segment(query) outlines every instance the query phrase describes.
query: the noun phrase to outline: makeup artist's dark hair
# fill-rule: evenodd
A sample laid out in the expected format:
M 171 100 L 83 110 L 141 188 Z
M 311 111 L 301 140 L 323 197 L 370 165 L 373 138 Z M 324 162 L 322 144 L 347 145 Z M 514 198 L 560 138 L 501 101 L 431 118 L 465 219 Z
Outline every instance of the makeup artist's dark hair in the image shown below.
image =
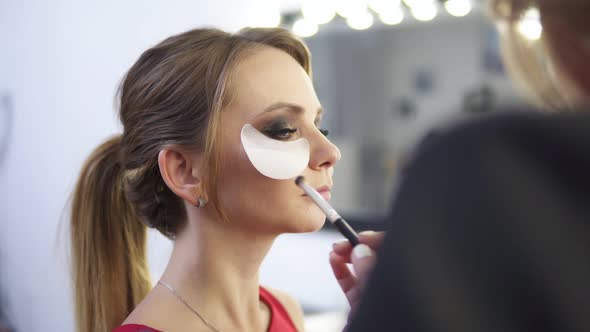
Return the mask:
M 183 201 L 168 188 L 160 175 L 157 158 L 159 151 L 171 145 L 202 153 L 205 167 L 204 190 L 212 206 L 221 216 L 225 217 L 217 198 L 216 180 L 220 163 L 217 138 L 221 127 L 220 114 L 231 99 L 231 73 L 242 58 L 261 46 L 275 47 L 289 54 L 311 75 L 310 52 L 302 41 L 284 29 L 266 29 L 248 28 L 234 35 L 215 29 L 195 29 L 169 38 L 144 52 L 128 72 L 119 89 L 120 115 L 124 130 L 122 134 L 111 138 L 94 150 L 83 167 L 73 195 L 71 221 L 72 266 L 73 270 L 77 331 L 92 332 L 107 332 L 118 326 L 152 288 L 146 258 L 146 226 L 155 228 L 172 239 L 186 221 L 186 213 Z

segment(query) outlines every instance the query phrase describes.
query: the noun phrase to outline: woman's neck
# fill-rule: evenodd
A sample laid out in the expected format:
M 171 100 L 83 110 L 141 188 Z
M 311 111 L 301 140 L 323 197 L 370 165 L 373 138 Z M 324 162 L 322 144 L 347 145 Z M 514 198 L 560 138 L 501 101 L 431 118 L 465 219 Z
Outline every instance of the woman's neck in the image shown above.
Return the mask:
M 277 235 L 250 233 L 232 223 L 208 219 L 200 215 L 198 222 L 189 222 L 181 233 L 176 238 L 171 258 L 161 279 L 169 284 L 192 306 L 213 325 L 217 322 L 230 322 L 232 327 L 251 328 L 266 326 L 261 313 L 261 305 L 259 301 L 259 267 Z

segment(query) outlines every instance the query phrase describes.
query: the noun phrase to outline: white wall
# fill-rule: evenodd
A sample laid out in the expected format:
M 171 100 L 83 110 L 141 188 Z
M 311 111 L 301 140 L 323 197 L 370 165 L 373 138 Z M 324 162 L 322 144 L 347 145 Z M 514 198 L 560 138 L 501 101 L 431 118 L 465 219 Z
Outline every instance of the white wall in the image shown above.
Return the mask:
M 0 165 L 0 283 L 3 306 L 17 331 L 72 331 L 71 293 L 65 261 L 63 244 L 67 237 L 58 242 L 58 223 L 82 162 L 92 149 L 110 134 L 120 131 L 113 108 L 114 92 L 120 78 L 142 51 L 167 36 L 194 27 L 206 24 L 234 30 L 252 18 L 260 1 L 236 1 L 226 0 L 206 1 L 186 0 L 162 1 L 130 0 L 107 0 L 96 2 L 68 0 L 45 1 L 21 0 L 0 0 L 0 94 L 10 95 L 14 104 L 11 142 L 5 162 Z M 165 250 L 167 245 L 160 236 L 150 252 Z M 157 266 L 166 257 L 160 257 Z

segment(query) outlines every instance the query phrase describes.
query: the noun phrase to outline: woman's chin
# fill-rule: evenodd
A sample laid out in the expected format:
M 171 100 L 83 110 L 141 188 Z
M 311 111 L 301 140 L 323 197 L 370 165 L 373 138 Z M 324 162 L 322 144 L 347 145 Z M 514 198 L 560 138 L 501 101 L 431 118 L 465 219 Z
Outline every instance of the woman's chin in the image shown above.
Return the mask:
M 323 216 L 319 218 L 314 218 L 311 220 L 309 219 L 305 222 L 299 222 L 295 224 L 292 225 L 292 230 L 288 232 L 291 233 L 308 233 L 315 232 L 321 229 L 323 226 L 325 222 L 325 217 Z

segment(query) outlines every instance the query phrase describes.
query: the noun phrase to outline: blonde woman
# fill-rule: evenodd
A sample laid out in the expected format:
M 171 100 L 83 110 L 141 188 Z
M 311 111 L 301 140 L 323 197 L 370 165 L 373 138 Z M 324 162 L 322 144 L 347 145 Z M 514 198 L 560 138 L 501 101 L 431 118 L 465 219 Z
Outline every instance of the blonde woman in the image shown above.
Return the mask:
M 309 51 L 302 41 L 283 29 L 249 29 L 233 34 L 213 29 L 197 29 L 173 36 L 144 52 L 128 72 L 120 88 L 120 116 L 124 133 L 108 140 L 94 151 L 83 167 L 73 198 L 71 229 L 77 332 L 132 331 L 275 331 L 302 331 L 303 316 L 299 305 L 286 294 L 259 286 L 259 267 L 278 234 L 316 231 L 323 225 L 325 216 L 291 180 L 301 173 L 328 199 L 331 192 L 333 167 L 340 157 L 340 151 L 326 138 L 327 132 L 319 128 L 323 110 L 312 85 Z M 146 227 L 155 228 L 174 242 L 172 255 L 160 280 L 152 287 L 146 260 Z M 286 158 L 299 165 L 296 174 L 283 162 Z M 267 146 L 276 147 L 284 153 L 278 156 Z
M 553 112 L 537 113 L 508 113 L 453 126 L 423 142 L 406 169 L 393 206 L 391 230 L 381 245 L 381 234 L 366 234 L 351 255 L 350 244 L 336 244 L 330 258 L 335 275 L 356 312 L 347 331 L 439 331 L 536 331 L 590 331 L 590 178 L 590 0 L 494 0 L 490 3 L 502 37 L 504 56 L 509 69 L 541 108 Z M 530 9 L 539 11 L 544 37 L 535 43 L 522 38 L 518 30 L 519 23 Z M 367 247 L 380 248 L 377 263 L 369 277 L 376 255 Z M 351 261 L 358 274 L 353 276 L 345 267 Z M 359 293 L 363 285 L 367 286 L 360 298 Z

